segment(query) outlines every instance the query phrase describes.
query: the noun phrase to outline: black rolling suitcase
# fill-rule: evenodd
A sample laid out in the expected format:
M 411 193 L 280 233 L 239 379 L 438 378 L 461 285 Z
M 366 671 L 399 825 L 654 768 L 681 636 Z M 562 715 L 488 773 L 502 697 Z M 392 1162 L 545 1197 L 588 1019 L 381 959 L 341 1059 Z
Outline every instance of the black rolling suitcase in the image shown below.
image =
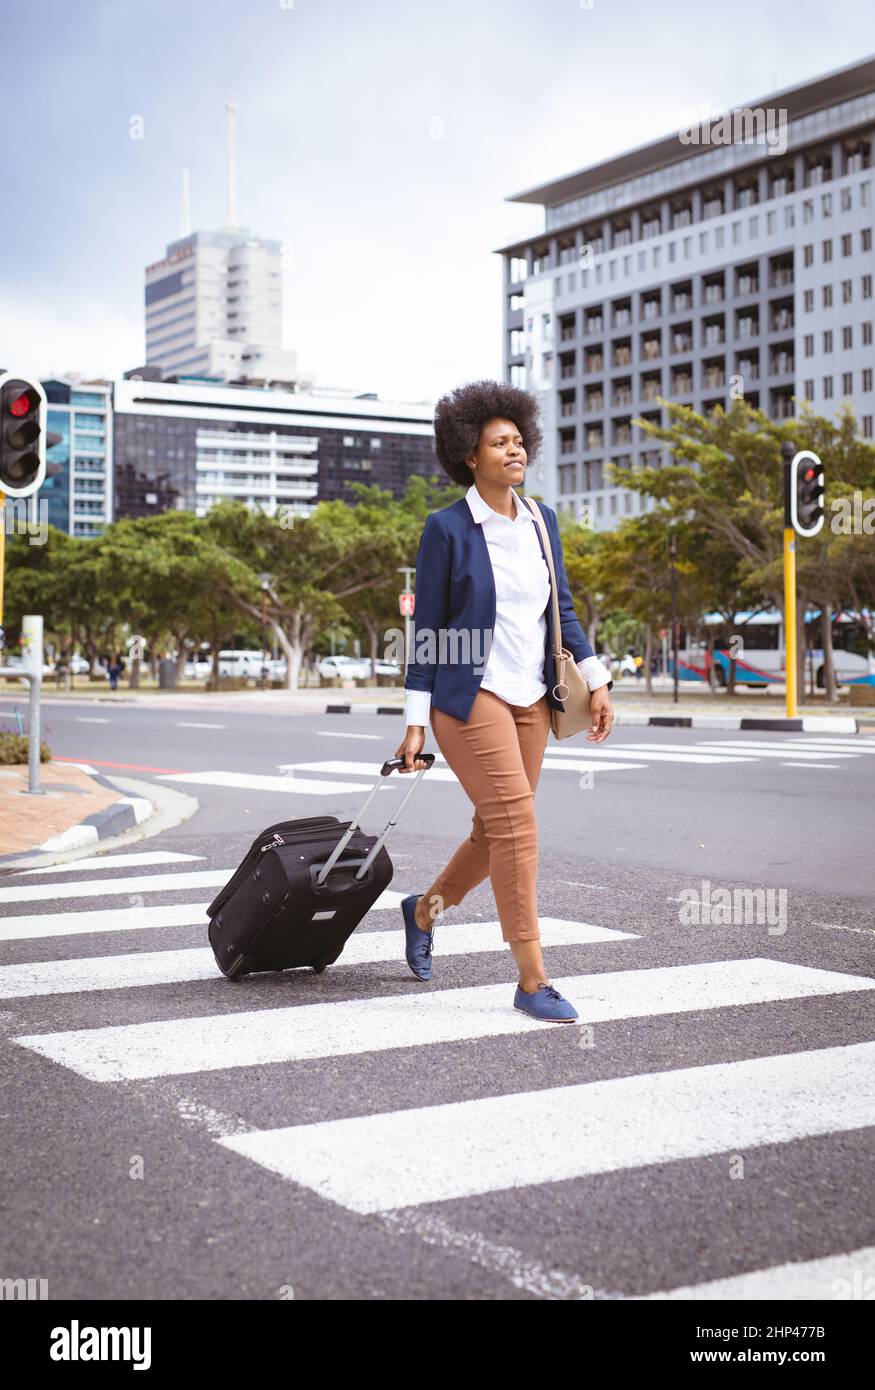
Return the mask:
M 256 838 L 239 868 L 209 906 L 209 940 L 222 973 L 233 982 L 250 973 L 310 965 L 318 974 L 339 957 L 347 940 L 393 877 L 393 864 L 383 844 L 427 768 L 419 769 L 396 811 L 379 836 L 368 836 L 357 826 L 385 776 L 404 765 L 402 757 L 387 760 L 355 820 L 345 823 L 327 815 L 271 825 Z M 416 755 L 431 767 L 435 755 L 422 753 Z

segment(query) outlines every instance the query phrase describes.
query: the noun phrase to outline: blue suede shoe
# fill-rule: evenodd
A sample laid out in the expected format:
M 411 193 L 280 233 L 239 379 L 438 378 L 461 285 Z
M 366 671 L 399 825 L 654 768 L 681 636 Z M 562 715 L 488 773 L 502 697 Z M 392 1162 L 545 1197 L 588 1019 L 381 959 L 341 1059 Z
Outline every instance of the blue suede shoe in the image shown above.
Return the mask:
M 421 895 L 411 894 L 402 900 L 401 907 L 405 925 L 406 941 L 406 959 L 415 977 L 425 981 L 430 980 L 432 976 L 432 967 L 431 963 L 434 926 L 427 932 L 422 931 L 417 925 L 414 919 L 416 905 Z
M 514 999 L 514 1007 L 534 1018 L 542 1021 L 559 1022 L 572 1022 L 578 1019 L 577 1011 L 552 985 L 543 985 L 536 991 L 528 994 L 518 985 Z

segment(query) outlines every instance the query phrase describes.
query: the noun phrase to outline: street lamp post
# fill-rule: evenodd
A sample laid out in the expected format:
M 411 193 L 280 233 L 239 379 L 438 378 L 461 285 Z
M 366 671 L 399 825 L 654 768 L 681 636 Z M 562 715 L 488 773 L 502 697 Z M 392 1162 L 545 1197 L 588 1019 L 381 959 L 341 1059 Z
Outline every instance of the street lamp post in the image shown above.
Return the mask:
M 259 577 L 261 582 L 261 616 L 263 655 L 260 677 L 260 685 L 265 688 L 268 656 L 267 617 L 267 606 L 271 576 L 266 572 L 261 572 Z

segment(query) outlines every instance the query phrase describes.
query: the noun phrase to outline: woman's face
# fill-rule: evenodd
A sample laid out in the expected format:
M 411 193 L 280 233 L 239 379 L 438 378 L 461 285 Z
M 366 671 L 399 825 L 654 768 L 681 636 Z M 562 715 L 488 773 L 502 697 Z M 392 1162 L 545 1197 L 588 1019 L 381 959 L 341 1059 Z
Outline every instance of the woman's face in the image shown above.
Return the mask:
M 479 476 L 487 482 L 501 482 L 512 487 L 522 482 L 525 475 L 527 457 L 520 432 L 512 421 L 500 418 L 488 421 L 482 430 L 476 451 L 469 457 L 469 462 L 477 463 L 472 475 L 472 480 Z

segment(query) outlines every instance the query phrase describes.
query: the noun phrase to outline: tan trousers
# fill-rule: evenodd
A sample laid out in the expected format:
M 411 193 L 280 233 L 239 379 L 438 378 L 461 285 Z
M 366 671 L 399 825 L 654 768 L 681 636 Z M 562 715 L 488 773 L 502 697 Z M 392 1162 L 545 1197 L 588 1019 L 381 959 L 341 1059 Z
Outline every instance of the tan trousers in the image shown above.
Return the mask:
M 504 941 L 539 940 L 536 888 L 538 848 L 534 796 L 551 725 L 546 694 L 529 707 L 511 705 L 492 692 L 481 688 L 466 723 L 431 706 L 430 723 L 438 747 L 474 806 L 471 834 L 459 847 L 424 897 L 432 921 L 445 909 L 460 903 L 470 890 L 490 876 Z

